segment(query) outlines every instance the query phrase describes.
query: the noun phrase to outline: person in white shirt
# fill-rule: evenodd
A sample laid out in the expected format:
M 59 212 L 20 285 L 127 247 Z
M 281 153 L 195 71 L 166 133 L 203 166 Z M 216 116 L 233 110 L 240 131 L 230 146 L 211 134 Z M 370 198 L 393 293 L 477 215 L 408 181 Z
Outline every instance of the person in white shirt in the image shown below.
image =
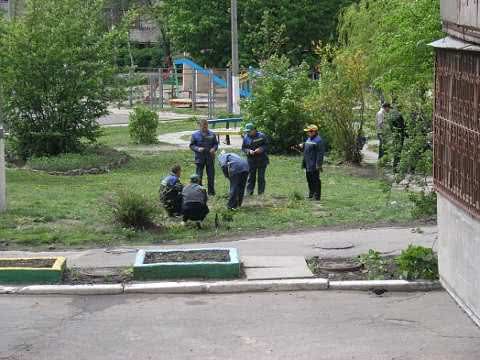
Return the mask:
M 391 108 L 390 104 L 388 103 L 384 103 L 379 111 L 376 116 L 376 125 L 377 135 L 379 142 L 378 158 L 380 159 L 383 157 L 384 153 L 384 136 L 385 118 L 385 114 L 389 112 Z

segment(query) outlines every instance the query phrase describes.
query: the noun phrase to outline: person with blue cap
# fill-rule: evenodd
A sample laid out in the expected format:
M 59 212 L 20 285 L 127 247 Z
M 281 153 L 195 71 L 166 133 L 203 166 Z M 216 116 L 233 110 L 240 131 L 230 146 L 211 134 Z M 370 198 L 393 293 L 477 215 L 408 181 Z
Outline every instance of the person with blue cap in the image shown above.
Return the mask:
M 194 153 L 194 158 L 196 166 L 196 173 L 200 179 L 200 185 L 202 182 L 204 168 L 206 168 L 208 183 L 208 195 L 215 196 L 215 190 L 214 184 L 215 174 L 215 166 L 214 164 L 215 154 L 218 149 L 218 140 L 216 134 L 209 130 L 208 126 L 208 122 L 205 118 L 199 121 L 199 129 L 192 134 L 190 144 L 190 148 Z
M 249 170 L 249 166 L 247 161 L 238 155 L 233 153 L 228 153 L 222 152 L 218 160 L 225 177 L 229 179 L 230 185 L 228 205 L 228 209 L 235 210 L 242 206 Z
M 303 160 L 302 167 L 305 168 L 307 181 L 309 190 L 309 199 L 321 200 L 321 187 L 320 172 L 323 171 L 324 150 L 324 143 L 318 132 L 318 127 L 315 125 L 310 125 L 304 130 L 307 134 L 307 140 L 298 146 L 303 150 Z
M 181 171 L 181 165 L 174 165 L 171 170 L 171 173 L 167 176 L 161 181 L 159 193 L 160 193 L 160 200 L 163 205 L 169 216 L 177 216 L 181 215 L 182 209 L 182 192 L 183 186 L 180 181 Z
M 204 187 L 199 184 L 200 178 L 197 174 L 193 174 L 190 178 L 190 184 L 186 185 L 182 191 L 183 205 L 182 204 L 183 221 L 186 222 L 189 220 L 197 222 L 197 227 L 201 229 L 201 223 L 205 218 L 209 212 L 209 209 L 207 205 L 208 198 L 207 193 Z
M 258 194 L 261 195 L 265 192 L 266 183 L 265 178 L 266 169 L 269 163 L 269 160 L 267 152 L 268 146 L 267 137 L 262 132 L 258 131 L 253 123 L 247 123 L 244 128 L 245 137 L 243 137 L 242 150 L 246 155 L 250 169 L 247 184 L 247 192 L 249 195 L 253 195 L 258 175 Z

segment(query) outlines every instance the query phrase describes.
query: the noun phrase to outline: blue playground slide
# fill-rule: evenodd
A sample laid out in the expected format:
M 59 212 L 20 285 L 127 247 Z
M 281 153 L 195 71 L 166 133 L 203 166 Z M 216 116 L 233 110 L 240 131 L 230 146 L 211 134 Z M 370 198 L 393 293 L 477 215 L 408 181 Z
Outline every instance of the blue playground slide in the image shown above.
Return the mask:
M 190 59 L 186 58 L 182 58 L 174 60 L 174 64 L 177 66 L 178 65 L 185 65 L 192 68 L 196 70 L 203 75 L 207 77 L 209 76 L 209 71 L 201 66 Z M 213 75 L 213 80 L 216 85 L 220 87 L 227 88 L 227 82 L 222 78 L 216 75 Z M 244 89 L 240 89 L 240 96 L 243 97 L 250 97 L 251 95 L 250 91 Z

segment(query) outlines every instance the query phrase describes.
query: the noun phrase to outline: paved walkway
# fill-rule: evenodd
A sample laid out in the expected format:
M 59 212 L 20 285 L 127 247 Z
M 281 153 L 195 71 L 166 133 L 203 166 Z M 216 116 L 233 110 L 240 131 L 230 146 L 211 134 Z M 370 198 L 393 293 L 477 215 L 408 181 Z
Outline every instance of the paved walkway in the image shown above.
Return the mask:
M 105 126 L 127 126 L 130 112 L 132 112 L 132 109 L 128 109 L 122 108 L 123 109 L 113 108 L 108 108 L 110 114 L 100 118 L 98 121 L 100 125 Z M 158 111 L 159 119 L 160 121 L 173 120 L 183 120 L 191 118 L 193 115 L 191 114 L 182 114 L 170 111 Z M 203 115 L 195 115 L 195 116 L 199 118 L 207 118 Z
M 168 133 L 160 135 L 157 138 L 159 142 L 174 145 L 180 148 L 184 148 L 185 149 L 189 147 L 190 141 L 186 139 L 191 136 L 194 131 L 181 131 L 183 132 Z M 240 135 L 234 135 L 230 136 L 231 144 L 229 145 L 226 144 L 225 136 L 221 136 L 220 140 L 219 149 L 228 151 L 230 149 L 240 149 L 242 144 L 242 139 Z M 226 129 L 219 129 L 210 129 L 213 131 L 217 130 L 221 131 Z
M 386 293 L 381 297 L 362 292 L 348 292 L 320 291 L 314 292 L 237 294 L 231 295 L 193 295 L 171 296 L 144 295 L 67 297 L 59 296 L 0 296 L 1 322 L 0 359 L 17 360 L 49 360 L 192 359 L 274 359 L 383 360 L 390 359 L 421 360 L 474 360 L 480 357 L 480 331 L 456 305 L 446 292 L 416 293 Z
M 297 257 L 313 256 L 340 257 L 355 256 L 367 252 L 371 248 L 387 254 L 397 254 L 411 243 L 431 247 L 436 245 L 437 230 L 436 226 L 427 226 L 420 229 L 402 228 L 357 229 L 341 231 L 315 231 L 259 237 L 252 237 L 234 241 L 224 241 L 212 243 L 160 246 L 140 246 L 145 249 L 164 248 L 170 249 L 179 248 L 238 247 L 241 256 L 260 256 L 267 257 L 278 256 Z M 90 268 L 97 267 L 131 266 L 134 261 L 136 250 L 140 247 L 132 246 L 106 249 L 95 249 L 72 251 L 48 252 L 38 252 L 4 251 L 0 253 L 0 257 L 51 256 L 67 256 L 69 266 Z M 333 249 L 336 247 L 345 249 Z

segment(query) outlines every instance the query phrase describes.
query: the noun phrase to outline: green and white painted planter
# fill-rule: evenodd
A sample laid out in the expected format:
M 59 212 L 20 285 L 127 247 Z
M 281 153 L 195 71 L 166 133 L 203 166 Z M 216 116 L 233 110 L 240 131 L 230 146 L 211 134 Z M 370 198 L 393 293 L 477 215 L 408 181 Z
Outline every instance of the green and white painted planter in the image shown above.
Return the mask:
M 0 261 L 7 262 L 12 262 L 12 267 L 8 267 L 6 266 L 0 267 L 0 283 L 16 284 L 15 283 L 21 284 L 25 283 L 36 284 L 50 284 L 62 282 L 64 272 L 66 268 L 66 258 L 64 257 L 47 258 L 43 257 L 36 257 L 34 258 L 0 258 Z M 53 265 L 49 267 L 23 267 L 13 266 L 14 261 L 29 261 L 32 260 L 49 260 L 53 261 Z
M 208 248 L 210 249 L 158 250 L 139 250 L 137 253 L 134 268 L 134 280 L 141 280 L 176 279 L 189 279 L 193 278 L 212 279 L 231 279 L 240 277 L 240 261 L 237 249 L 231 248 Z M 229 261 L 219 262 L 215 261 L 183 262 L 168 262 L 145 264 L 145 257 L 147 253 L 161 252 L 163 253 L 172 252 L 219 251 L 228 251 L 229 255 Z

